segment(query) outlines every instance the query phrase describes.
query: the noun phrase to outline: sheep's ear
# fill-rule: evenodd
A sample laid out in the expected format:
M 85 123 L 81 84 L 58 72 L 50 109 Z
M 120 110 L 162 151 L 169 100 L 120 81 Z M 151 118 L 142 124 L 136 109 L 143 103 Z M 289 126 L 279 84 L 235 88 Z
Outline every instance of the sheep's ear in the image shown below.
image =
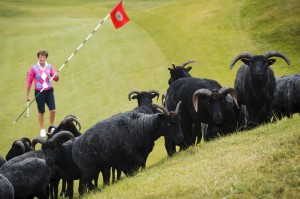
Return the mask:
M 268 62 L 269 65 L 271 65 L 275 63 L 276 61 L 276 59 L 269 59 Z
M 251 63 L 249 59 L 244 58 L 240 60 L 242 61 L 242 62 L 247 65 L 251 65 L 249 64 Z
M 171 73 L 173 70 L 174 69 L 168 68 L 168 69 Z
M 192 67 L 188 67 L 186 68 L 188 72 L 192 69 Z

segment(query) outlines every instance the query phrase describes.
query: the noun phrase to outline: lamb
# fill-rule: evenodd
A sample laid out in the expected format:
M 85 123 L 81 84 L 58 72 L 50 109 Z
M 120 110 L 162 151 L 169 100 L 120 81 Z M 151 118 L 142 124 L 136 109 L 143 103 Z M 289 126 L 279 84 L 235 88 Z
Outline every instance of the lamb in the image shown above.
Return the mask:
M 274 73 L 270 66 L 276 62 L 276 59 L 271 59 L 271 57 L 279 57 L 285 60 L 288 65 L 290 64 L 289 59 L 282 53 L 275 51 L 270 51 L 262 55 L 254 55 L 248 52 L 240 54 L 232 61 L 230 65 L 230 69 L 232 69 L 235 63 L 240 60 L 244 63 L 238 70 L 236 76 L 234 87 L 237 93 L 238 104 L 241 106 L 242 104 L 246 105 L 246 108 L 249 115 L 249 122 L 252 128 L 260 124 L 270 121 L 272 108 L 274 99 L 274 94 L 276 86 L 275 78 Z
M 292 75 L 282 76 L 276 78 L 276 85 L 274 102 L 273 106 L 273 110 L 278 120 L 285 116 L 290 117 L 295 113 L 300 113 L 300 74 L 294 74 Z
M 164 134 L 166 134 L 172 138 L 176 144 L 183 141 L 183 136 L 181 132 L 180 123 L 181 120 L 178 113 L 180 102 L 174 112 L 170 112 L 165 108 L 159 105 L 152 105 L 156 108 L 162 109 L 163 113 L 151 114 L 145 114 L 132 111 L 117 114 L 109 118 L 97 123 L 86 131 L 83 135 L 77 138 L 74 143 L 72 152 L 74 161 L 82 171 L 82 182 L 84 186 L 90 190 L 95 188 L 91 182 L 93 177 L 97 172 L 102 171 L 104 179 L 109 179 L 110 175 L 109 171 L 111 167 L 122 170 L 125 175 L 133 175 L 145 161 L 149 154 L 149 146 L 153 145 L 154 141 Z
M 1 174 L 0 175 L 0 199 L 14 199 L 14 189 L 11 183 L 10 182 L 6 177 Z
M 74 162 L 72 156 L 72 148 L 75 137 L 73 134 L 67 131 L 61 131 L 57 133 L 50 139 L 45 140 L 41 138 L 36 138 L 32 140 L 32 147 L 35 152 L 35 145 L 38 143 L 42 144 L 42 149 L 45 155 L 46 164 L 51 168 L 55 165 L 57 166 L 60 172 L 66 180 L 68 185 L 67 188 L 67 195 L 70 199 L 73 198 L 73 181 L 79 179 L 81 176 L 81 172 L 77 165 Z M 67 142 L 69 140 L 73 140 L 72 141 Z M 79 187 L 81 184 L 79 181 Z M 81 190 L 83 189 L 78 189 Z

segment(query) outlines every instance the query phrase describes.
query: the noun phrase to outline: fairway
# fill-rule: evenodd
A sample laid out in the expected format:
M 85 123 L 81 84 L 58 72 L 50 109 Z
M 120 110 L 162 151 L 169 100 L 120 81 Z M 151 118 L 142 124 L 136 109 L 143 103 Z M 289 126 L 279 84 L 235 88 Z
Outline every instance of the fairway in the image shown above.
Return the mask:
M 96 123 L 117 113 L 124 112 L 137 106 L 137 100 L 128 101 L 128 93 L 132 90 L 146 91 L 155 89 L 164 94 L 168 88 L 169 70 L 173 63 L 179 65 L 188 60 L 197 60 L 192 65 L 191 75 L 195 77 L 202 77 L 216 80 L 223 86 L 233 87 L 237 69 L 241 62 L 237 63 L 233 70 L 228 69 L 230 63 L 239 53 L 248 52 L 255 54 L 262 54 L 270 50 L 276 50 L 286 54 L 291 61 L 290 67 L 282 59 L 278 59 L 272 67 L 276 76 L 300 73 L 300 1 L 276 0 L 263 3 L 259 1 L 241 0 L 208 1 L 200 0 L 150 0 L 131 0 L 122 2 L 130 21 L 119 29 L 115 29 L 109 17 L 67 64 L 60 73 L 60 82 L 53 82 L 57 109 L 55 122 L 57 126 L 67 114 L 74 114 L 82 125 L 82 133 Z M 0 0 L 0 63 L 2 75 L 0 79 L 1 95 L 0 102 L 1 106 L 0 125 L 0 155 L 4 157 L 14 140 L 24 137 L 32 139 L 39 136 L 38 114 L 35 101 L 30 107 L 30 117 L 22 116 L 14 126 L 13 122 L 26 107 L 26 83 L 27 73 L 32 65 L 37 62 L 36 54 L 39 49 L 47 49 L 49 53 L 47 61 L 53 65 L 56 71 L 60 67 L 102 20 L 114 7 L 119 1 L 105 0 L 101 1 L 93 0 L 82 1 L 78 0 L 48 0 L 44 1 L 28 0 L 20 0 L 10 1 Z M 162 138 L 156 142 L 154 149 L 147 162 L 147 166 L 153 166 L 167 160 L 167 155 Z M 49 125 L 49 112 L 46 108 L 45 119 L 45 127 Z M 31 99 L 35 99 L 33 89 L 31 87 Z M 161 96 L 156 103 L 161 104 Z M 295 121 L 300 121 L 297 114 Z

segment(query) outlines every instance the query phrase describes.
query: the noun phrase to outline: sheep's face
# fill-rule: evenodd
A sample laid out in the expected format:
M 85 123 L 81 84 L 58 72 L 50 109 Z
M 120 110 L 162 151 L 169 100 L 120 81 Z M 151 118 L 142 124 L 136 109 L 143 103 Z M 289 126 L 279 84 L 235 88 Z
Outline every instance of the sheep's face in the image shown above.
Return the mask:
M 179 145 L 184 141 L 184 137 L 181 130 L 181 119 L 180 115 L 172 111 L 170 111 L 170 115 L 162 114 L 160 114 L 161 118 L 163 118 L 164 122 L 163 130 L 166 134 L 166 136 L 170 137 L 174 142 L 174 143 Z
M 223 95 L 219 94 L 217 90 L 212 90 L 212 92 L 211 96 L 208 97 L 207 102 L 207 108 L 210 115 L 213 120 L 216 124 L 220 124 L 223 120 L 223 113 L 225 109 L 226 103 L 226 99 Z
M 58 148 L 59 144 L 56 142 L 47 142 L 43 144 L 42 145 L 42 149 L 44 153 L 45 157 L 46 163 L 49 167 L 53 167 L 56 163 L 59 158 L 60 153 L 59 146 Z
M 249 59 L 242 59 L 241 61 L 250 67 L 250 71 L 252 78 L 256 81 L 263 82 L 268 76 L 268 74 L 269 66 L 273 64 L 277 60 L 273 59 L 269 59 L 266 57 L 262 55 L 257 55 Z

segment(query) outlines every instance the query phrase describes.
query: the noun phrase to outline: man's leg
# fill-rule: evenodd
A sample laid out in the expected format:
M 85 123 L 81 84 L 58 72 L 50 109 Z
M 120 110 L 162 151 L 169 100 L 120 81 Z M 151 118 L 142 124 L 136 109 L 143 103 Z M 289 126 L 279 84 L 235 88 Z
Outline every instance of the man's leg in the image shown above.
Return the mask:
M 56 113 L 55 108 L 54 110 L 50 110 L 50 126 L 53 126 L 54 125 L 55 117 L 55 111 Z
M 39 113 L 38 117 L 39 121 L 40 129 L 44 129 L 44 113 Z

